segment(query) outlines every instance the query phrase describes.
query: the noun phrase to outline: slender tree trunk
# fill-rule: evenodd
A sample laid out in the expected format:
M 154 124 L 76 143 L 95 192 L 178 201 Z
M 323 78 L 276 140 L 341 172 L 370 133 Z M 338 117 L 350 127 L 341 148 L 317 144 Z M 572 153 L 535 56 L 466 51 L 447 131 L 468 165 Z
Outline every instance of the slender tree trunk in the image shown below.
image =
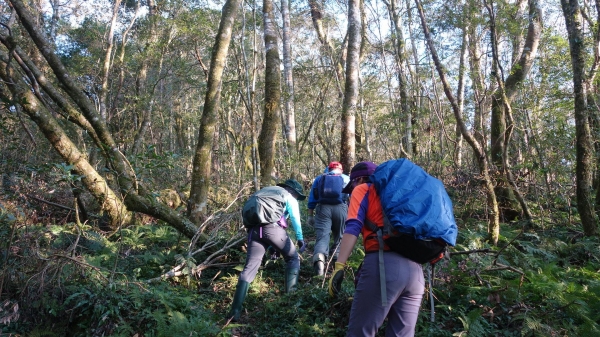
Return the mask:
M 221 20 L 212 53 L 203 112 L 198 133 L 198 138 L 193 163 L 192 178 L 190 193 L 190 197 L 188 201 L 188 215 L 192 222 L 199 224 L 202 215 L 206 210 L 211 179 L 211 157 L 220 99 L 222 75 L 226 60 L 231 39 L 233 26 L 241 0 L 227 0 L 223 7 Z
M 560 0 L 567 28 L 573 73 L 574 95 L 574 108 L 576 128 L 576 180 L 577 208 L 579 212 L 585 235 L 590 236 L 598 234 L 598 226 L 595 215 L 592 195 L 593 163 L 593 145 L 589 121 L 588 108 L 586 98 L 587 91 L 585 77 L 585 39 L 582 30 L 583 25 L 580 5 L 578 0 Z
M 56 39 L 58 23 L 60 19 L 59 12 L 61 5 L 59 0 L 50 0 L 50 4 L 52 8 L 52 15 L 49 26 L 49 35 L 51 40 L 55 40 Z
M 593 61 L 586 79 L 585 83 L 587 90 L 587 105 L 590 116 L 592 135 L 597 135 L 594 143 L 596 152 L 596 175 L 597 183 L 596 190 L 595 209 L 596 217 L 600 217 L 600 143 L 597 138 L 600 133 L 600 108 L 598 100 L 596 96 L 597 89 L 596 80 L 600 66 L 600 29 L 593 29 L 593 43 L 592 47 L 594 52 Z M 596 8 L 596 21 L 591 21 L 587 15 L 589 26 L 591 27 L 597 27 L 600 23 L 600 5 L 599 1 L 596 1 L 595 10 Z
M 494 191 L 494 185 L 489 174 L 489 166 L 485 151 L 482 146 L 469 131 L 464 121 L 458 104 L 453 95 L 442 64 L 439 58 L 428 28 L 422 6 L 419 0 L 415 0 L 416 5 L 418 10 L 425 38 L 437 71 L 444 88 L 444 92 L 452 107 L 456 121 L 460 128 L 462 135 L 472 148 L 479 165 L 480 173 L 483 179 L 483 184 L 487 195 L 489 210 L 489 221 L 488 232 L 490 241 L 493 245 L 497 245 L 499 238 L 500 223 L 499 218 L 498 205 Z
M 329 39 L 323 26 L 323 21 L 322 8 L 318 1 L 319 0 L 308 0 L 310 8 L 313 25 L 320 41 L 324 49 L 326 55 L 330 60 L 336 76 L 336 81 L 339 97 L 343 96 L 342 85 L 344 78 L 344 72 L 342 59 L 344 57 L 335 57 L 335 49 L 332 42 Z
M 264 34 L 265 52 L 265 100 L 263 121 L 258 141 L 258 147 L 261 169 L 260 175 L 261 185 L 266 186 L 271 185 L 271 177 L 274 169 L 275 141 L 277 133 L 278 118 L 280 113 L 280 84 L 281 80 L 280 67 L 280 62 L 278 48 L 278 40 L 275 22 L 273 12 L 273 4 L 272 0 L 263 0 L 263 7 Z
M 156 32 L 158 16 L 156 12 L 156 5 L 155 0 L 148 0 L 148 19 L 150 23 L 150 35 L 147 41 L 141 66 L 136 83 L 137 97 L 135 98 L 138 103 L 136 109 L 139 113 L 141 120 L 139 124 L 137 132 L 135 135 L 131 150 L 132 155 L 140 153 L 145 136 L 150 128 L 152 113 L 154 106 L 154 101 L 153 92 L 148 92 L 148 73 L 151 54 L 158 37 Z
M 141 4 L 141 0 L 136 0 L 134 13 L 129 24 L 122 34 L 121 45 L 118 61 L 119 70 L 118 89 L 114 96 L 116 97 L 120 96 L 122 90 L 124 85 L 126 68 L 125 64 L 124 64 L 126 48 L 129 36 L 129 33 L 133 27 L 137 19 Z M 117 108 L 113 105 L 106 115 L 110 116 L 111 111 Z
M 294 88 L 293 73 L 291 39 L 290 15 L 289 11 L 290 7 L 290 0 L 281 0 L 281 9 L 283 21 L 283 50 L 284 72 L 285 83 L 284 88 L 284 103 L 286 115 L 285 126 L 285 134 L 288 146 L 288 151 L 295 153 L 297 140 L 295 119 L 294 96 Z
M 396 0 L 391 0 L 386 2 L 392 21 L 393 35 L 394 39 L 395 57 L 397 69 L 398 89 L 400 93 L 400 107 L 401 111 L 400 115 L 404 118 L 405 123 L 404 132 L 405 143 L 403 147 L 401 143 L 400 152 L 405 152 L 405 156 L 410 157 L 412 154 L 412 112 L 410 108 L 407 80 L 409 69 L 407 65 L 407 53 L 403 36 L 400 16 L 398 12 L 397 4 Z
M 258 156 L 258 144 L 256 107 L 255 96 L 256 89 L 257 56 L 258 42 L 256 24 L 256 0 L 254 0 L 251 13 L 253 19 L 252 26 L 252 39 L 251 43 L 252 49 L 252 60 L 250 66 L 245 48 L 246 44 L 245 35 L 245 27 L 248 25 L 246 19 L 246 14 L 242 5 L 242 31 L 240 44 L 242 64 L 244 73 L 245 85 L 244 102 L 250 121 L 250 131 L 251 135 L 250 154 L 251 160 L 250 165 L 252 170 L 253 186 L 255 191 L 260 190 L 260 184 L 258 174 L 260 171 L 260 162 Z
M 355 124 L 356 114 L 359 92 L 359 73 L 360 67 L 359 62 L 360 58 L 361 32 L 360 0 L 349 0 L 348 5 L 348 41 L 346 71 L 346 80 L 342 110 L 342 120 L 341 147 L 340 160 L 345 170 L 349 171 L 355 163 Z
M 464 109 L 465 76 L 466 60 L 467 56 L 468 34 L 468 30 L 469 28 L 467 23 L 467 26 L 463 28 L 463 35 L 460 56 L 459 75 L 457 93 L 457 102 L 460 114 L 463 115 Z M 462 165 L 462 155 L 463 137 L 461 132 L 460 127 L 457 122 L 455 130 L 455 138 L 456 136 L 454 159 L 456 165 L 459 169 Z
M 512 219 L 517 215 L 514 208 L 518 208 L 517 201 L 521 204 L 522 211 L 528 219 L 532 217 L 522 197 L 516 187 L 509 165 L 509 160 L 507 156 L 510 140 L 510 136 L 514 127 L 511 103 L 531 69 L 536 56 L 541 34 L 541 24 L 542 16 L 537 0 L 529 0 L 529 22 L 528 31 L 519 61 L 511 69 L 510 74 L 504 82 L 501 76 L 503 72 L 500 66 L 499 55 L 497 49 L 497 44 L 495 24 L 495 14 L 491 4 L 486 4 L 490 16 L 493 58 L 493 72 L 497 80 L 498 88 L 493 97 L 492 104 L 491 137 L 491 157 L 494 164 L 502 173 L 497 181 L 496 188 L 496 193 L 502 209 L 508 219 Z
M 104 58 L 102 74 L 101 87 L 99 98 L 100 116 L 106 120 L 108 119 L 107 112 L 108 83 L 110 73 L 110 69 L 112 62 L 113 47 L 114 33 L 117 22 L 118 13 L 121 2 L 121 0 L 115 0 L 113 7 L 113 13 L 110 27 L 107 38 L 105 58 Z
M 410 105 L 410 114 L 406 116 L 407 130 L 406 134 L 407 140 L 407 144 L 413 144 L 409 151 L 409 152 L 413 157 L 419 154 L 420 150 L 419 146 L 417 130 L 420 122 L 418 112 L 422 110 L 424 102 L 423 87 L 421 83 L 419 67 L 420 61 L 420 52 L 417 47 L 416 42 L 419 38 L 415 33 L 413 26 L 412 10 L 407 10 L 407 22 L 412 60 L 414 65 L 415 65 L 410 87 L 414 88 L 414 98 L 408 102 Z M 411 8 L 411 0 L 406 0 L 406 8 Z M 407 63 L 409 59 L 407 55 Z
M 469 45 L 469 54 L 470 74 L 475 102 L 475 111 L 473 132 L 476 139 L 480 144 L 487 144 L 487 133 L 485 132 L 487 119 L 486 115 L 490 108 L 490 102 L 488 95 L 486 95 L 486 89 L 484 79 L 485 77 L 482 73 L 480 59 L 481 61 L 482 54 L 474 25 L 468 25 Z

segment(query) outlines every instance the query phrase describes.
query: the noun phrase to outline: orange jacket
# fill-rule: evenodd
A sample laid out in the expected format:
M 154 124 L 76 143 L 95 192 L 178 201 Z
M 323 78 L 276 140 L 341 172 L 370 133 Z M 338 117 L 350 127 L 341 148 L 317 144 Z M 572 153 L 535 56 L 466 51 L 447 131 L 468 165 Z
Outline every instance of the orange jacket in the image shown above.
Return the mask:
M 379 246 L 376 233 L 364 225 L 367 219 L 379 227 L 383 227 L 383 213 L 378 195 L 373 184 L 369 183 L 365 183 L 357 186 L 353 189 L 350 199 L 350 204 L 348 210 L 348 214 L 346 222 L 347 227 L 361 226 L 361 231 L 363 238 L 363 245 L 366 252 L 378 252 Z M 384 245 L 384 251 L 388 251 L 390 248 Z M 353 234 L 351 229 L 349 233 Z

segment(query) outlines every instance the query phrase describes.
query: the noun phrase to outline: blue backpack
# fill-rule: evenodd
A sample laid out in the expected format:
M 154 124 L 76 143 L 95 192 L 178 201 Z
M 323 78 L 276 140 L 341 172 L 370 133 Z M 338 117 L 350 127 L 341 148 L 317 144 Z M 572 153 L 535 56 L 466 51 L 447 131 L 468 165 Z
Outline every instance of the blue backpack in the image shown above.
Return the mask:
M 455 247 L 458 231 L 453 212 L 452 203 L 446 191 L 442 182 L 427 173 L 421 168 L 407 159 L 389 160 L 381 164 L 370 177 L 380 198 L 383 211 L 392 228 L 399 233 L 408 235 L 417 240 L 428 241 L 437 241 Z
M 318 184 L 317 189 L 313 192 L 314 196 L 318 203 L 335 205 L 343 203 L 343 197 L 342 190 L 344 187 L 344 181 L 342 175 L 338 174 L 326 174 L 321 175 Z
M 373 231 L 377 233 L 380 248 L 383 242 L 392 250 L 418 263 L 437 263 L 444 255 L 447 245 L 454 246 L 456 242 L 457 232 L 451 201 L 441 181 L 427 174 L 423 169 L 406 159 L 400 159 L 383 162 L 370 177 L 380 198 L 381 205 L 384 215 L 384 227 L 378 227 L 367 220 L 366 225 Z

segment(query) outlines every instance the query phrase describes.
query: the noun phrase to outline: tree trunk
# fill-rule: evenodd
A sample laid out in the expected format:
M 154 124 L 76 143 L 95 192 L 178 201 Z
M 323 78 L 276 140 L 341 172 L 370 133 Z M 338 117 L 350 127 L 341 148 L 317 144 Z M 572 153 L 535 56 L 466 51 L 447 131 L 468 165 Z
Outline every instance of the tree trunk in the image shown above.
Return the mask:
M 158 16 L 156 12 L 156 7 L 155 0 L 148 0 L 148 19 L 150 23 L 150 35 L 145 47 L 141 68 L 138 75 L 137 81 L 137 97 L 135 98 L 138 103 L 136 109 L 141 117 L 141 121 L 136 132 L 131 150 L 134 155 L 140 153 L 145 136 L 151 126 L 152 114 L 154 106 L 154 85 L 150 86 L 153 87 L 149 93 L 148 88 L 148 72 L 150 65 L 150 61 L 152 50 L 156 44 L 158 37 L 156 33 Z M 158 73 L 160 73 L 162 66 L 162 56 L 161 59 L 161 66 L 158 67 Z
M 54 117 L 46 109 L 29 88 L 23 84 L 18 75 L 14 74 L 11 68 L 4 64 L 0 65 L 0 76 L 10 88 L 13 97 L 4 92 L 0 93 L 11 101 L 18 101 L 31 120 L 35 123 L 66 163 L 73 165 L 76 173 L 82 176 L 82 182 L 110 217 L 111 221 L 110 227 L 115 230 L 119 225 L 130 222 L 132 218 L 131 214 L 120 199 L 108 185 L 105 179 L 90 165 L 84 153 L 81 153 L 77 147 L 66 134 Z
M 489 112 L 491 107 L 489 97 L 486 93 L 486 88 L 484 80 L 485 77 L 481 69 L 481 63 L 482 54 L 477 37 L 475 25 L 469 25 L 468 28 L 470 76 L 475 103 L 475 111 L 473 131 L 475 139 L 481 144 L 487 144 L 486 130 L 487 112 Z
M 286 115 L 285 124 L 285 134 L 289 152 L 296 152 L 296 142 L 297 142 L 294 101 L 294 86 L 293 75 L 292 54 L 292 50 L 290 41 L 291 37 L 290 16 L 289 12 L 290 4 L 290 0 L 281 0 L 281 8 L 283 23 L 283 50 L 284 72 L 285 85 L 284 86 L 284 102 Z
M 405 144 L 403 145 L 400 141 L 400 153 L 405 152 L 405 155 L 409 157 L 412 155 L 412 112 L 410 108 L 407 80 L 407 73 L 409 72 L 406 47 L 405 46 L 400 17 L 398 12 L 396 0 L 390 0 L 389 3 L 386 2 L 392 21 L 393 34 L 394 40 L 394 51 L 397 69 L 398 88 L 400 95 L 400 105 L 401 111 L 400 116 L 403 116 L 405 121 L 404 134 Z
M 265 52 L 265 100 L 263 121 L 258 141 L 258 148 L 261 168 L 260 179 L 262 186 L 272 185 L 271 178 L 273 172 L 274 164 L 275 139 L 277 132 L 278 119 L 280 112 L 280 85 L 281 79 L 277 32 L 273 14 L 273 4 L 272 0 L 263 0 L 263 7 L 264 34 Z
M 104 120 L 99 115 L 94 106 L 89 100 L 82 89 L 78 86 L 76 81 L 72 81 L 69 74 L 57 55 L 54 52 L 53 48 L 35 23 L 35 19 L 21 0 L 11 0 L 13 7 L 17 12 L 21 20 L 22 24 L 37 47 L 37 49 L 46 60 L 54 73 L 58 81 L 71 99 L 81 111 L 94 130 L 98 138 L 102 143 L 101 149 L 104 150 L 106 158 L 118 173 L 118 180 L 122 195 L 126 195 L 131 191 L 137 189 L 134 185 L 135 178 L 133 172 L 123 159 L 123 155 L 120 152 L 117 145 Z
M 437 71 L 443 86 L 445 94 L 451 105 L 457 123 L 464 138 L 471 147 L 478 162 L 480 173 L 483 179 L 483 183 L 487 196 L 489 211 L 489 224 L 488 228 L 489 240 L 493 245 L 497 245 L 499 238 L 500 223 L 499 218 L 498 205 L 494 191 L 494 185 L 489 174 L 489 166 L 487 157 L 483 147 L 468 130 L 457 102 L 453 95 L 443 67 L 440 61 L 425 19 L 425 15 L 419 0 L 415 0 L 416 5 L 418 10 L 425 38 Z
M 590 236 L 598 234 L 598 229 L 592 200 L 593 158 L 593 145 L 589 122 L 588 109 L 586 98 L 585 63 L 585 56 L 584 35 L 582 31 L 582 20 L 581 9 L 578 0 L 560 0 L 567 28 L 573 73 L 574 95 L 574 109 L 576 128 L 576 182 L 577 208 L 579 212 L 585 235 Z
M 165 221 L 191 239 L 196 232 L 195 226 L 172 209 L 156 201 L 154 197 L 145 192 L 142 186 L 137 183 L 133 170 L 119 149 L 107 127 L 105 121 L 101 118 L 83 91 L 71 77 L 50 44 L 37 26 L 33 17 L 21 0 L 10 0 L 20 18 L 20 21 L 37 47 L 37 49 L 45 59 L 68 97 L 68 99 L 46 81 L 47 75 L 42 74 L 34 67 L 30 70 L 27 59 L 19 57 L 19 64 L 25 73 L 30 74 L 30 85 L 22 84 L 20 76 L 7 77 L 10 69 L 4 64 L 0 65 L 7 82 L 16 84 L 12 89 L 17 102 L 28 112 L 30 117 L 38 126 L 55 149 L 68 163 L 72 163 L 78 173 L 84 176 L 84 183 L 110 217 L 113 229 L 130 221 L 131 217 L 130 211 L 142 212 Z M 51 115 L 46 111 L 36 97 L 40 95 L 38 84 L 45 90 L 46 97 L 53 100 L 59 107 L 67 112 L 69 118 L 91 130 L 87 131 L 97 143 L 117 176 L 120 196 L 109 188 L 103 178 L 93 168 Z M 13 56 L 18 56 L 19 48 L 12 42 L 2 38 L 2 43 L 11 46 L 8 50 L 14 50 Z M 81 114 L 71 110 L 77 108 L 81 110 Z M 75 103 L 77 107 L 71 107 L 69 101 Z M 40 82 L 35 81 L 39 76 Z
M 342 118 L 341 147 L 340 160 L 347 173 L 355 163 L 355 122 L 359 91 L 359 68 L 361 37 L 361 20 L 359 4 L 361 0 L 350 0 L 348 3 L 348 41 L 346 71 L 346 79 L 343 104 L 342 109 Z
M 502 212 L 506 219 L 513 220 L 518 214 L 518 201 L 521 201 L 521 208 L 526 217 L 531 218 L 530 214 L 512 179 L 507 154 L 509 146 L 511 132 L 514 127 L 511 109 L 511 103 L 531 69 L 536 56 L 541 34 L 541 24 L 542 16 L 537 0 L 529 0 L 529 24 L 528 31 L 519 61 L 513 65 L 504 83 L 501 76 L 503 72 L 500 63 L 497 46 L 495 23 L 495 14 L 491 5 L 487 6 L 490 15 L 493 58 L 493 71 L 498 83 L 498 90 L 493 94 L 492 105 L 491 132 L 491 155 L 492 161 L 502 174 L 498 176 L 496 187 L 496 193 Z
M 111 24 L 108 34 L 107 39 L 106 51 L 103 66 L 101 88 L 99 98 L 99 104 L 100 116 L 106 120 L 108 119 L 107 112 L 108 82 L 110 69 L 112 63 L 113 45 L 115 26 L 116 26 L 119 9 L 122 0 L 116 0 L 113 6 L 113 13 L 112 17 Z
M 335 50 L 333 44 L 328 37 L 323 26 L 322 13 L 322 8 L 317 0 L 309 0 L 310 11 L 313 24 L 318 37 L 325 51 L 326 56 L 330 59 L 332 66 L 336 76 L 336 81 L 339 97 L 343 96 L 342 86 L 344 75 L 343 65 L 341 61 L 343 57 L 335 57 Z
M 208 196 L 211 180 L 211 160 L 213 143 L 218 110 L 220 101 L 221 83 L 223 71 L 225 65 L 232 34 L 232 29 L 241 0 L 227 0 L 223 7 L 221 19 L 218 32 L 211 56 L 211 60 L 204 106 L 198 133 L 198 139 L 193 161 L 192 182 L 188 204 L 188 215 L 192 222 L 199 224 L 201 216 L 206 210 Z
M 463 115 L 464 109 L 465 76 L 466 62 L 467 54 L 467 45 L 469 44 L 468 35 L 469 25 L 463 28 L 463 32 L 462 43 L 460 53 L 459 75 L 458 79 L 457 98 L 457 103 L 459 110 L 460 114 Z M 462 165 L 462 157 L 463 137 L 458 123 L 455 128 L 455 136 L 454 157 L 455 165 L 460 168 Z

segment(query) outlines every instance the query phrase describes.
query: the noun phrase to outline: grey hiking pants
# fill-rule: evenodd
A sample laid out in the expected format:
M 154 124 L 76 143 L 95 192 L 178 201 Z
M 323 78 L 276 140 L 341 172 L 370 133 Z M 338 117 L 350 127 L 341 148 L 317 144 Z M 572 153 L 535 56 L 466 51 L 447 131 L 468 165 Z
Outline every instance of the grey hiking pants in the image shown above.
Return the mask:
M 276 224 L 271 224 L 260 227 L 255 227 L 249 230 L 248 235 L 248 244 L 246 262 L 243 270 L 240 275 L 239 279 L 246 282 L 251 283 L 254 279 L 262 262 L 262 259 L 268 247 L 271 246 L 282 255 L 286 263 L 286 269 L 300 269 L 300 260 L 294 244 L 287 234 L 285 229 Z
M 360 337 L 375 336 L 387 316 L 388 321 L 385 333 L 386 337 L 413 337 L 424 291 L 424 277 L 421 265 L 393 252 L 385 252 L 384 256 L 387 298 L 387 306 L 382 306 L 379 277 L 380 275 L 378 253 L 370 253 L 366 254 L 360 273 L 352 304 L 347 335 L 349 337 Z
M 314 217 L 315 221 L 316 242 L 314 247 L 313 264 L 318 261 L 326 262 L 327 257 L 331 254 L 337 258 L 339 250 L 339 244 L 345 228 L 345 222 L 347 217 L 348 207 L 345 203 L 335 205 L 323 204 L 318 204 L 315 209 Z M 333 245 L 330 252 L 330 238 L 333 233 Z

